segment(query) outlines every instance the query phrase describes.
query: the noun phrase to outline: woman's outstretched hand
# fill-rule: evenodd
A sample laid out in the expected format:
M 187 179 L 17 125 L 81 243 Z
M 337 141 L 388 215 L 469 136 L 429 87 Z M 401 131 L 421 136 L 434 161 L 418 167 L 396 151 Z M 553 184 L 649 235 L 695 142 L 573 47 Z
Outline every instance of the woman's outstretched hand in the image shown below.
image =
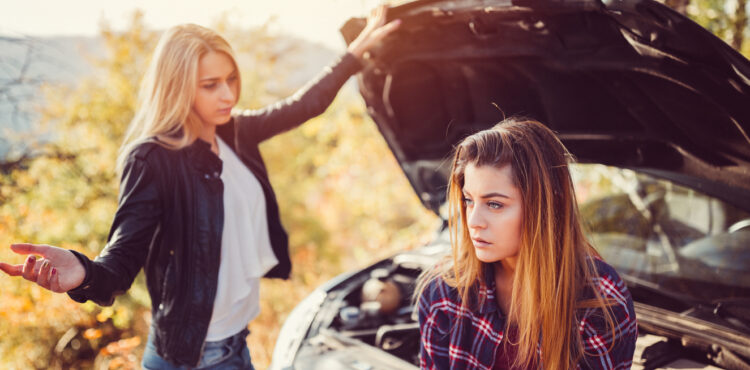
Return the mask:
M 399 19 L 390 22 L 386 24 L 385 22 L 388 7 L 385 5 L 381 5 L 373 10 L 367 20 L 367 24 L 359 35 L 349 46 L 347 51 L 355 56 L 360 60 L 364 53 L 386 36 L 397 29 L 401 23 Z
M 0 270 L 11 276 L 21 276 L 25 279 L 36 283 L 43 288 L 59 293 L 66 292 L 79 286 L 85 278 L 85 270 L 75 255 L 70 251 L 52 246 L 27 244 L 14 244 L 10 247 L 15 253 L 29 255 L 23 265 L 11 265 L 0 261 Z M 36 255 L 42 256 L 42 259 L 37 259 Z

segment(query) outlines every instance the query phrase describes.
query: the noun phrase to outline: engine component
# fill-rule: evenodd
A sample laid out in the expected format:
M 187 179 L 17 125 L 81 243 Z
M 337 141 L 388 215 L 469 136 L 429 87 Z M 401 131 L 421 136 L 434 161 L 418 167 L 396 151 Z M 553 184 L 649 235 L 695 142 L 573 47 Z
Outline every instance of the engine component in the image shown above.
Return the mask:
M 393 280 L 388 278 L 389 272 L 384 269 L 376 269 L 371 272 L 371 278 L 366 281 L 362 288 L 361 298 L 362 302 L 362 310 L 366 311 L 365 306 L 370 302 L 375 302 L 379 303 L 379 312 L 385 315 L 389 315 L 393 313 L 399 308 L 402 297 L 402 293 L 400 287 Z

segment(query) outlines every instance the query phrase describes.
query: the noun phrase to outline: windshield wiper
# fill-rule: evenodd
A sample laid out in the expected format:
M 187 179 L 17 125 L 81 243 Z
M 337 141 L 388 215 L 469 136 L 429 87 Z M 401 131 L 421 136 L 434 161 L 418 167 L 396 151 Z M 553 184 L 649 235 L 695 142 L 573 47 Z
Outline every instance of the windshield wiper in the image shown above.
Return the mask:
M 682 310 L 673 310 L 679 314 L 685 316 L 693 317 L 712 322 L 750 334 L 750 297 L 729 297 L 713 300 L 709 302 L 699 300 L 689 295 L 670 291 L 653 282 L 624 273 L 620 273 L 621 278 L 625 281 L 632 290 L 642 289 L 651 294 L 666 298 L 684 307 Z M 664 304 L 657 304 L 657 306 L 671 306 L 668 302 Z
M 713 314 L 736 326 L 741 328 L 750 333 L 750 297 L 728 297 L 711 301 L 714 305 Z
M 687 307 L 694 307 L 704 305 L 706 304 L 689 295 L 670 291 L 663 288 L 658 284 L 626 273 L 618 272 L 620 276 L 627 284 L 631 289 L 636 288 L 641 288 L 651 293 L 674 300 Z

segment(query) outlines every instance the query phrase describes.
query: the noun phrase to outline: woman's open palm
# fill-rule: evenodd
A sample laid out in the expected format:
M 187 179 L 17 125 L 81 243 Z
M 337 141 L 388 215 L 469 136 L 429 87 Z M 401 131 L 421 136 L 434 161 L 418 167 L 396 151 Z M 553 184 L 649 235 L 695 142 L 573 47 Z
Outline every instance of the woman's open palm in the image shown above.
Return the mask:
M 59 293 L 66 292 L 79 286 L 85 278 L 85 269 L 75 255 L 68 250 L 46 245 L 22 244 L 14 244 L 10 247 L 15 253 L 29 255 L 23 265 L 11 265 L 0 261 L 0 270 L 11 276 L 21 276 L 25 279 L 36 283 L 43 288 Z M 41 259 L 37 259 L 37 255 L 41 256 Z

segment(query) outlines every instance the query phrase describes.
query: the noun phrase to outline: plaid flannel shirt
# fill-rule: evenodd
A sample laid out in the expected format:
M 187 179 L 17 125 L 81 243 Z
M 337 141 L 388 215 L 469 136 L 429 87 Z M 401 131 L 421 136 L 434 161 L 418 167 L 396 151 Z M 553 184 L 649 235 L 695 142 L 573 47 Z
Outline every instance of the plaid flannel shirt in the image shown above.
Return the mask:
M 447 285 L 440 277 L 430 282 L 420 297 L 418 303 L 421 338 L 420 360 L 422 369 L 492 369 L 505 329 L 505 319 L 496 302 L 494 277 L 492 267 L 488 265 L 484 272 L 486 287 L 483 293 L 487 297 L 476 312 L 461 307 L 461 301 L 457 290 Z M 624 283 L 613 268 L 600 259 L 594 259 L 599 276 L 594 284 L 605 299 L 613 299 L 616 303 L 611 307 L 615 321 L 615 336 L 602 317 L 600 309 L 578 309 L 579 329 L 582 336 L 585 354 L 578 364 L 578 369 L 627 369 L 631 368 L 637 334 L 637 325 L 632 298 Z M 544 349 L 537 347 L 537 357 Z M 593 297 L 592 291 L 585 296 Z

